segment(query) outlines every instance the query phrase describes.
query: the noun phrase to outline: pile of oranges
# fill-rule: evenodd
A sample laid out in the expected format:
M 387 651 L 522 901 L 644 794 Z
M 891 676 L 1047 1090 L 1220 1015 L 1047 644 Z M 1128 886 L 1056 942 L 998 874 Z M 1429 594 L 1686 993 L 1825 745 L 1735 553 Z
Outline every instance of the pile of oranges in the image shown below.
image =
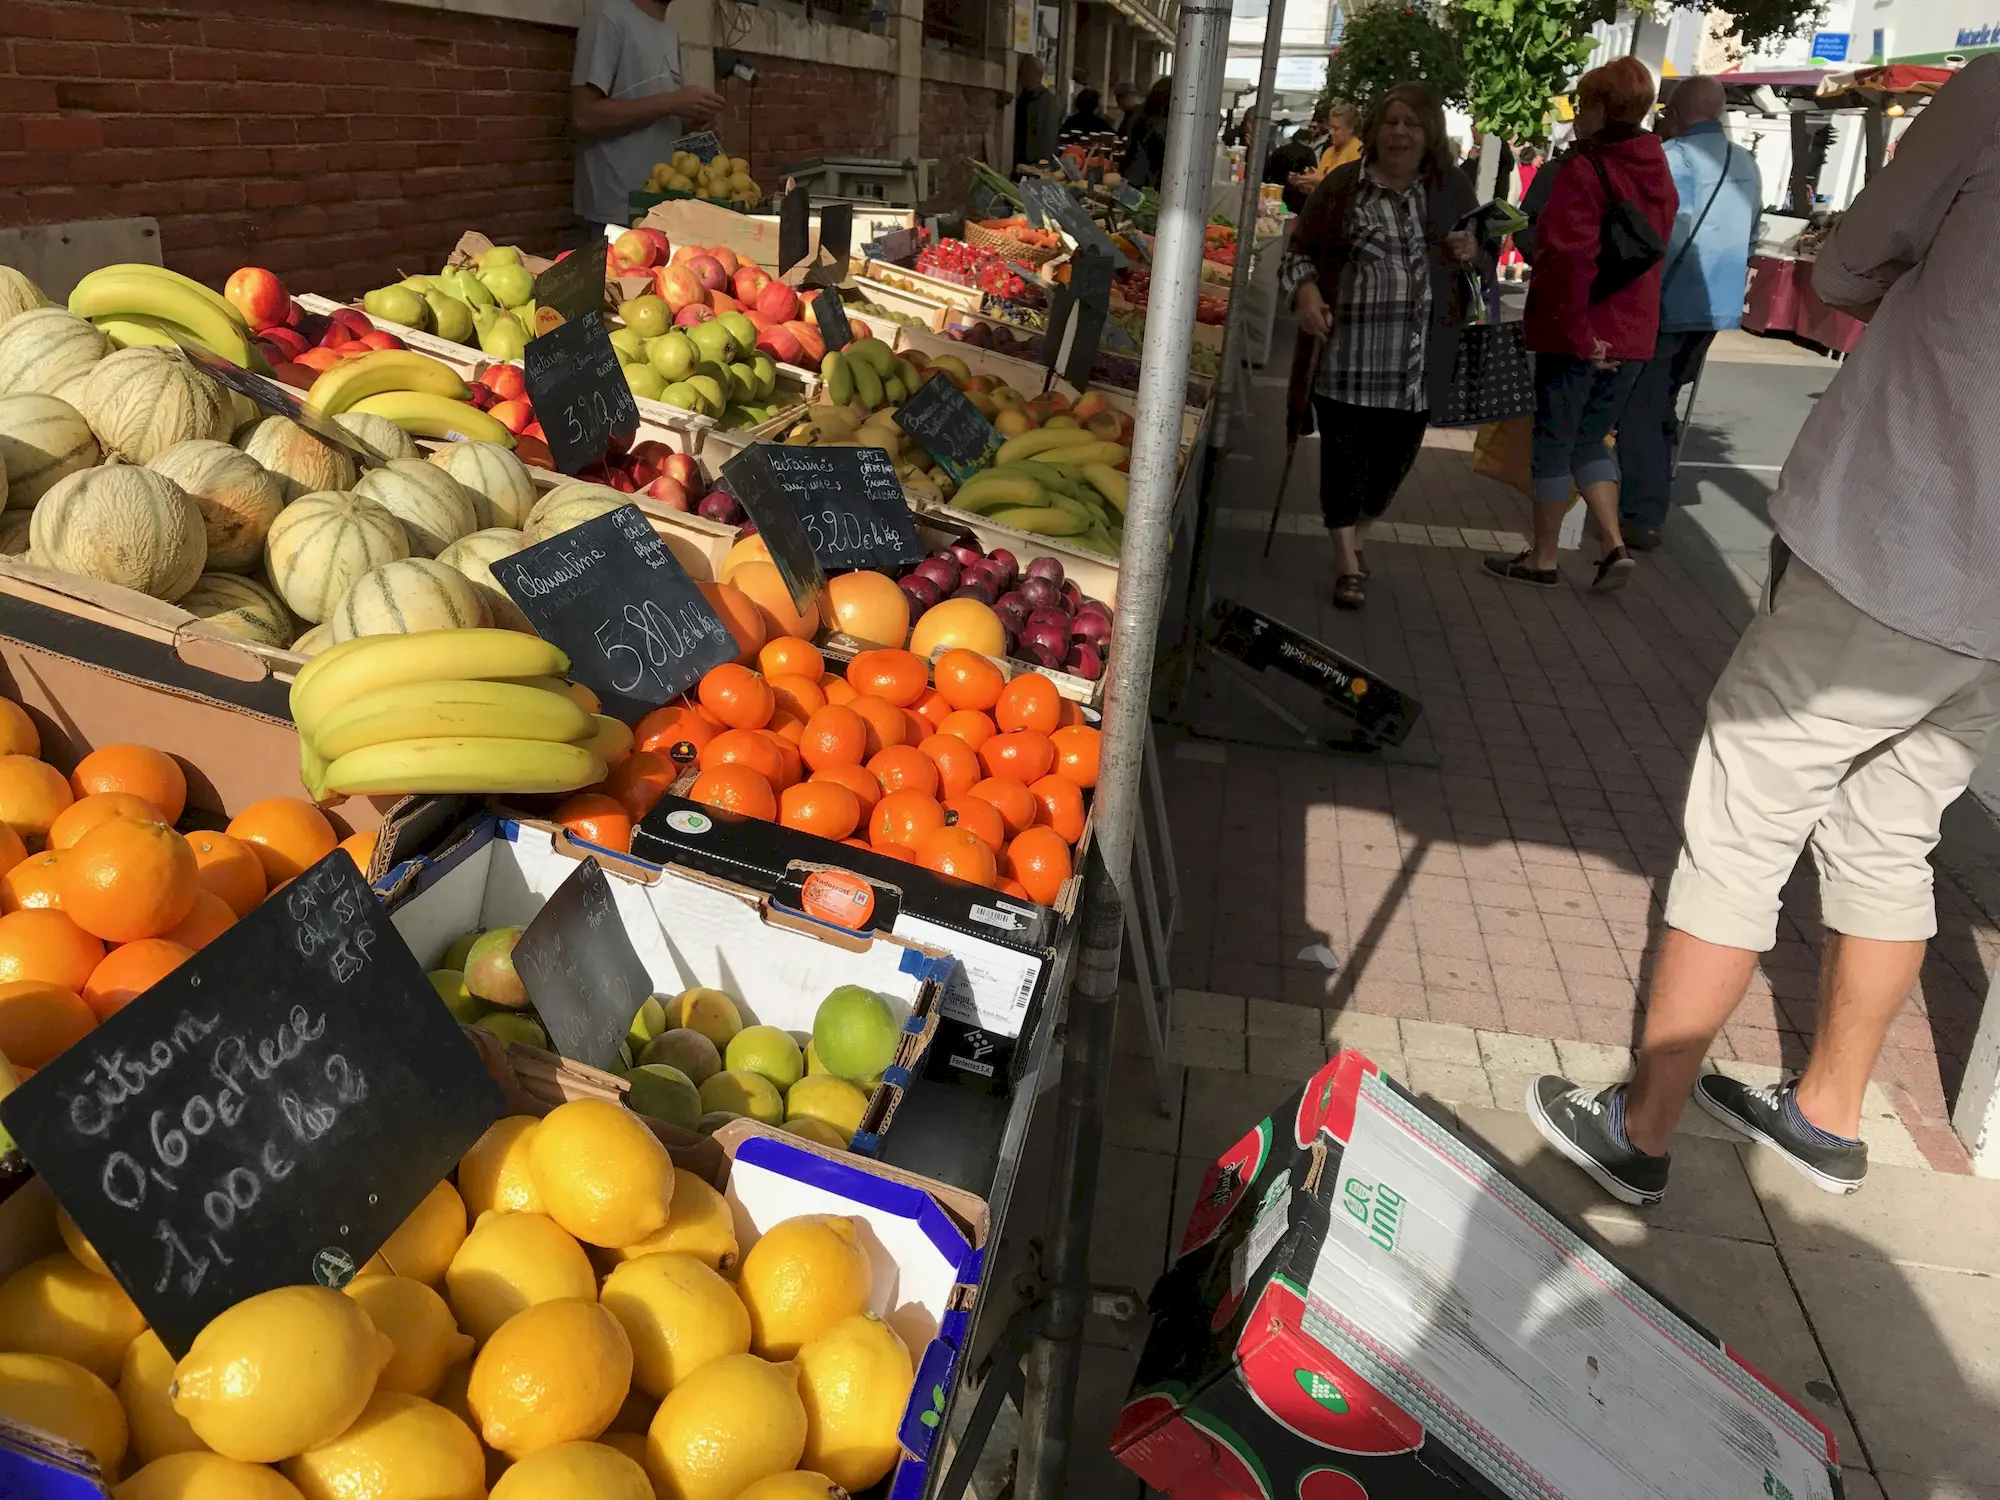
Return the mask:
M 40 758 L 40 732 L 20 705 L 0 698 L 0 1051 L 24 1074 L 45 1065 L 212 940 L 279 887 L 339 846 L 365 868 L 375 835 L 356 834 L 343 842 L 324 815 L 302 799 L 275 797 L 248 806 L 221 832 L 176 832 L 187 798 L 186 773 L 174 758 L 150 746 L 118 743 L 89 752 L 68 777 Z
M 1043 675 L 1007 677 L 989 658 L 968 650 L 946 651 L 929 672 L 922 657 L 901 648 L 856 654 L 843 676 L 828 671 L 819 650 L 807 640 L 777 636 L 762 647 L 756 667 L 729 663 L 705 673 L 690 701 L 657 709 L 634 726 L 634 749 L 599 786 L 571 797 L 556 810 L 555 820 L 596 844 L 629 849 L 632 827 L 679 779 L 673 751 L 691 746 L 699 772 L 689 792 L 691 800 L 877 852 L 1043 904 L 1053 904 L 1069 875 L 1098 771 L 1098 733 Z

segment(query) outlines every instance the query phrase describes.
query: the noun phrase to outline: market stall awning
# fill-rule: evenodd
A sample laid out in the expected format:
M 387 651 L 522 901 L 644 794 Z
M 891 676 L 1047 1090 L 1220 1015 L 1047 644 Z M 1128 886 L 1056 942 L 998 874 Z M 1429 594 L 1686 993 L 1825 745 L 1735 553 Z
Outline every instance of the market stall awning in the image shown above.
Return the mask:
M 1766 86 L 1773 87 L 1806 87 L 1817 88 L 1828 75 L 1827 70 L 1818 68 L 1780 69 L 1751 72 L 1725 72 L 1715 75 L 1719 82 L 1730 88 Z
M 1903 64 L 1893 64 L 1850 71 L 1826 73 L 1819 81 L 1816 95 L 1823 99 L 1849 94 L 1895 95 L 1902 94 L 1933 95 L 1953 77 L 1956 70 L 1950 67 Z

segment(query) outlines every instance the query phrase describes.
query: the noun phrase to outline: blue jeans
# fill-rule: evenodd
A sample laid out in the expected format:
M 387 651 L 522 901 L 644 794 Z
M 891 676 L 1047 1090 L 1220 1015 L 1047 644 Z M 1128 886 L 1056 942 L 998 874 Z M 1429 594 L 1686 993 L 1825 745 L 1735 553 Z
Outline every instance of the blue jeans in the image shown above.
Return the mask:
M 1664 527 L 1670 507 L 1673 451 L 1677 430 L 1675 411 L 1677 392 L 1694 378 L 1714 337 L 1713 331 L 1661 332 L 1653 358 L 1642 365 L 1631 390 L 1625 414 L 1618 421 L 1618 454 L 1622 471 L 1620 516 L 1622 525 L 1656 531 Z
M 1563 354 L 1535 354 L 1536 405 L 1531 460 L 1534 499 L 1539 502 L 1568 502 L 1573 490 L 1595 483 L 1619 481 L 1619 461 L 1604 441 L 1618 421 L 1643 362 L 1625 361 L 1612 370 L 1598 371 L 1588 362 Z

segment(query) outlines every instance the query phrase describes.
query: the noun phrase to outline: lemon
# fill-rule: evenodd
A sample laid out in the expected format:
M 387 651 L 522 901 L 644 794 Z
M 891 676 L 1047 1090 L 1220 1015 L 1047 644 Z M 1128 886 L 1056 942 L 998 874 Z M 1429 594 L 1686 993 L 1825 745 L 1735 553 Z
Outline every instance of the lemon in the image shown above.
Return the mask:
M 437 1391 L 430 1399 L 459 1419 L 477 1437 L 478 1423 L 470 1408 L 467 1396 L 473 1361 L 468 1359 L 453 1366 L 446 1374 Z M 487 1483 L 490 1487 L 512 1462 L 505 1455 L 495 1452 L 481 1442 L 480 1446 L 485 1458 Z
M 647 1467 L 657 1491 L 676 1500 L 731 1500 L 759 1479 L 794 1468 L 803 1451 L 806 1433 L 805 1411 L 797 1389 L 797 1367 L 789 1363 L 769 1363 L 750 1354 L 727 1355 L 705 1366 L 699 1378 L 677 1388 L 664 1399 L 648 1432 Z
M 618 1104 L 585 1098 L 560 1105 L 541 1121 L 528 1142 L 529 1165 L 535 1186 L 555 1223 L 587 1243 L 614 1248 L 648 1237 L 667 1223 L 675 1183 L 672 1161 L 666 1149 L 639 1117 Z
M 646 1461 L 648 1440 L 644 1431 L 635 1432 L 619 1430 L 614 1430 L 601 1435 L 599 1441 L 602 1445 L 610 1447 L 641 1464 L 643 1473 Z M 651 1480 L 648 1476 L 649 1495 L 656 1493 L 650 1489 Z
M 654 1500 L 653 1486 L 642 1465 L 616 1448 L 589 1442 L 569 1442 L 542 1449 L 512 1466 L 492 1490 L 492 1500 Z
M 40 1428 L 92 1452 L 104 1473 L 115 1474 L 128 1446 L 128 1430 L 124 1413 L 110 1387 L 87 1369 L 67 1359 L 35 1353 L 0 1353 L 0 1417 Z
M 730 1070 L 714 1074 L 700 1086 L 698 1093 L 700 1103 L 705 1113 L 723 1113 L 754 1118 L 766 1124 L 777 1125 L 783 1120 L 783 1095 L 770 1081 L 759 1074 L 743 1070 Z
M 667 1222 L 659 1231 L 635 1243 L 604 1252 L 604 1259 L 612 1264 L 668 1250 L 689 1254 L 724 1275 L 733 1272 L 741 1257 L 732 1213 L 724 1196 L 693 1171 L 678 1166 L 674 1170 L 675 1188 Z
M 786 1122 L 802 1118 L 818 1119 L 840 1132 L 845 1142 L 859 1130 L 867 1108 L 868 1096 L 854 1084 L 828 1074 L 819 1074 L 801 1079 L 792 1085 L 786 1096 Z
M 362 1307 L 379 1332 L 389 1337 L 396 1351 L 378 1379 L 377 1388 L 425 1397 L 433 1395 L 450 1367 L 473 1354 L 474 1340 L 459 1331 L 443 1298 L 424 1282 L 400 1276 L 362 1275 L 350 1282 L 344 1292 Z
M 256 1295 L 221 1313 L 203 1329 L 177 1367 L 169 1391 L 174 1409 L 212 1450 L 247 1463 L 267 1463 L 287 1459 L 337 1435 L 354 1422 L 373 1393 L 377 1377 L 394 1353 L 392 1341 L 377 1331 L 360 1305 L 335 1290 L 317 1286 L 287 1286 Z
M 769 1476 L 756 1482 L 744 1490 L 737 1500 L 845 1500 L 843 1488 L 826 1474 L 803 1468 L 795 1471 Z
M 115 1280 L 89 1271 L 66 1251 L 33 1260 L 0 1285 L 0 1351 L 54 1355 L 85 1367 L 107 1384 L 116 1380 L 128 1345 L 146 1325 L 143 1316 Z
M 527 1143 L 540 1121 L 529 1115 L 505 1116 L 490 1127 L 460 1161 L 457 1185 L 469 1215 L 474 1221 L 487 1210 L 540 1213 L 545 1211 L 528 1169 Z
M 175 1361 L 155 1332 L 150 1329 L 142 1331 L 127 1348 L 116 1390 L 128 1421 L 132 1451 L 142 1466 L 172 1454 L 208 1451 L 187 1421 L 174 1409 L 168 1393 L 175 1371 Z
M 449 1181 L 439 1182 L 363 1267 L 360 1274 L 388 1274 L 407 1277 L 431 1285 L 440 1284 L 456 1251 L 465 1238 L 467 1218 L 464 1202 Z
M 66 1210 L 57 1206 L 57 1226 L 63 1242 L 81 1265 L 96 1274 L 107 1276 L 111 1274 L 108 1268 L 85 1236 L 80 1231 Z
M 458 1327 L 482 1343 L 507 1320 L 530 1305 L 559 1298 L 595 1299 L 596 1281 L 587 1256 L 576 1240 L 545 1214 L 491 1212 L 479 1218 L 446 1272 L 447 1296 Z
M 208 1452 L 184 1452 L 154 1460 L 115 1488 L 113 1500 L 301 1500 L 300 1491 L 277 1471 L 261 1465 L 245 1463 Z
M 764 1077 L 782 1092 L 797 1082 L 803 1074 L 803 1055 L 798 1043 L 786 1032 L 774 1026 L 758 1025 L 741 1030 L 728 1044 L 724 1056 L 726 1069 L 752 1072 Z
M 804 1343 L 831 1328 L 842 1319 L 867 1310 L 872 1281 L 870 1263 L 853 1218 L 828 1215 L 803 1215 L 779 1222 L 753 1245 L 743 1261 L 738 1289 L 751 1317 L 753 1350 L 766 1358 L 789 1359 Z
M 691 1255 L 667 1251 L 626 1261 L 614 1269 L 601 1288 L 601 1304 L 620 1322 L 632 1345 L 634 1387 L 656 1398 L 665 1396 L 702 1366 L 723 1355 L 747 1353 L 750 1346 L 750 1319 L 734 1289 L 716 1272 Z
M 435 1403 L 402 1393 L 380 1392 L 371 1398 L 352 1426 L 285 1463 L 285 1472 L 307 1500 L 415 1500 L 482 1500 L 486 1493 L 486 1463 L 478 1441 L 464 1423 Z
M 837 1150 L 848 1150 L 851 1144 L 851 1137 L 823 1120 L 808 1116 L 799 1116 L 786 1121 L 780 1128 L 786 1132 L 827 1148 Z
M 606 1434 L 600 1435 L 600 1441 L 607 1440 L 610 1432 L 621 1432 L 644 1435 L 660 1403 L 660 1399 L 641 1390 L 635 1384 L 613 1419 Z
M 467 1398 L 485 1444 L 516 1459 L 558 1443 L 594 1439 L 610 1425 L 629 1393 L 633 1363 L 632 1345 L 618 1319 L 592 1299 L 560 1299 L 533 1306 L 510 1319 L 487 1341 L 474 1363 Z
M 848 1491 L 858 1493 L 876 1484 L 892 1470 L 901 1452 L 898 1430 L 915 1380 L 912 1357 L 899 1335 L 879 1317 L 869 1312 L 844 1319 L 799 1349 L 800 1393 L 808 1415 L 808 1438 L 801 1465 L 824 1473 Z

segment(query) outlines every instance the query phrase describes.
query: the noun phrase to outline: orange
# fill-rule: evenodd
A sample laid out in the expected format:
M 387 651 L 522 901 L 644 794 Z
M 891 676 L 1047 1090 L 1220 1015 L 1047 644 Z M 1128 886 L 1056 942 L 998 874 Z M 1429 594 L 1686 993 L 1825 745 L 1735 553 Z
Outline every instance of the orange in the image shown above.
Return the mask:
M 835 762 L 814 770 L 807 784 L 836 784 L 844 787 L 857 797 L 861 818 L 868 818 L 883 795 L 882 787 L 875 777 L 863 767 L 854 764 Z
M 842 846 L 866 850 L 870 850 L 871 846 L 864 840 L 856 837 L 849 837 L 839 841 Z
M 40 738 L 38 729 L 30 715 L 17 703 L 0 697 L 0 755 L 20 754 L 37 758 L 40 754 Z
M 774 744 L 780 759 L 780 772 L 771 779 L 775 790 L 780 792 L 804 779 L 805 771 L 803 760 L 794 744 L 782 734 L 767 729 L 758 732 Z
M 816 772 L 834 764 L 859 765 L 865 758 L 869 734 L 869 724 L 849 706 L 829 704 L 809 715 L 799 743 L 799 750 L 806 765 Z
M 943 809 L 934 798 L 918 791 L 889 792 L 878 802 L 869 820 L 869 838 L 872 846 L 878 848 L 891 844 L 913 846 L 922 835 L 945 826 Z
M 934 872 L 989 886 L 998 878 L 995 851 L 971 830 L 948 826 L 923 835 L 912 847 L 919 865 Z
M 723 810 L 767 821 L 775 819 L 778 811 L 777 799 L 770 782 L 749 766 L 741 763 L 727 763 L 703 772 L 695 781 L 689 794 L 691 800 Z
M 0 878 L 0 911 L 11 912 L 23 909 L 57 909 L 61 903 L 56 872 L 60 851 L 47 851 L 21 859 Z
M 916 748 L 936 765 L 943 797 L 950 798 L 962 795 L 981 779 L 983 774 L 979 758 L 969 745 L 949 734 L 936 733 L 919 742 Z
M 698 764 L 704 773 L 725 765 L 741 764 L 773 784 L 784 772 L 784 762 L 775 737 L 757 731 L 736 729 L 722 733 L 703 750 Z
M 969 795 L 948 799 L 945 804 L 948 820 L 952 820 L 955 826 L 969 830 L 988 844 L 996 853 L 1004 849 L 1007 839 L 1006 827 L 999 811 L 991 802 Z
M 92 751 L 79 762 L 69 780 L 78 798 L 97 793 L 122 792 L 143 798 L 159 809 L 161 820 L 173 825 L 185 809 L 187 789 L 185 772 L 174 758 L 154 748 L 138 744 L 115 744 Z
M 189 914 L 162 936 L 193 951 L 199 951 L 237 921 L 237 915 L 222 898 L 206 890 L 198 890 Z
M 803 676 L 815 682 L 826 672 L 822 654 L 810 641 L 787 636 L 770 639 L 762 648 L 757 659 L 758 669 L 768 678 L 783 675 Z
M 39 981 L 22 981 L 0 985 L 0 1053 L 18 1067 L 40 1069 L 94 1028 L 98 1016 L 73 990 Z
M 682 742 L 691 744 L 697 753 L 720 730 L 694 707 L 684 704 L 669 704 L 649 712 L 634 727 L 634 751 L 660 751 L 663 755 Z
M 22 909 L 0 917 L 0 982 L 35 980 L 80 992 L 104 954 L 104 945 L 62 912 L 48 909 Z
M 845 675 L 858 694 L 877 697 L 899 708 L 906 708 L 916 703 L 930 684 L 924 660 L 910 651 L 898 648 L 871 650 L 858 653 L 848 664 Z
M 70 848 L 86 833 L 108 818 L 125 817 L 148 821 L 164 821 L 161 810 L 142 797 L 122 792 L 86 793 L 55 818 L 48 831 L 48 847 L 57 850 Z
M 860 800 L 853 791 L 835 781 L 811 781 L 788 787 L 779 798 L 779 821 L 787 827 L 833 839 L 843 839 L 851 835 L 860 824 L 862 813 Z
M 1007 850 L 1012 878 L 1017 881 L 1030 899 L 1042 905 L 1054 905 L 1071 872 L 1071 856 L 1069 847 L 1053 829 L 1038 826 L 1029 828 L 1014 838 Z
M 1032 783 L 1028 789 L 1038 803 L 1036 823 L 1053 829 L 1072 848 L 1082 836 L 1085 820 L 1085 814 L 1082 789 L 1064 778 L 1051 774 Z
M 664 751 L 636 751 L 611 770 L 598 788 L 620 803 L 635 824 L 672 788 L 680 773 L 679 769 Z
M 975 751 L 998 731 L 986 713 L 975 710 L 955 710 L 938 724 L 936 732 L 955 736 Z
M 9 825 L 28 847 L 40 847 L 56 817 L 70 806 L 75 796 L 69 784 L 54 767 L 27 755 L 12 754 L 0 757 L 0 821 Z
M 187 917 L 199 890 L 198 869 L 188 841 L 164 823 L 112 817 L 89 831 L 66 853 L 61 870 L 61 908 L 85 930 L 109 943 L 127 943 L 161 935 Z
M 623 852 L 629 852 L 634 820 L 623 803 L 608 793 L 585 791 L 569 795 L 553 812 L 552 819 L 578 838 L 593 844 Z
M 821 678 L 820 685 L 830 704 L 850 705 L 859 694 L 844 678 L 829 673 Z
M 912 848 L 900 843 L 890 842 L 877 845 L 872 844 L 867 846 L 871 851 L 881 856 L 893 858 L 912 863 L 916 863 L 916 857 Z
M 3 876 L 28 858 L 26 847 L 18 834 L 8 824 L 0 823 L 0 876 Z M 4 903 L 4 885 L 0 885 L 0 903 Z M 0 702 L 8 701 L 0 698 Z
M 1060 703 L 1059 720 L 1059 727 L 1081 726 L 1086 723 L 1081 706 L 1070 698 L 1063 698 Z
M 351 834 L 336 846 L 347 852 L 357 868 L 365 877 L 373 857 L 378 838 L 378 830 L 367 830 Z
M 820 688 L 816 679 L 799 675 L 782 673 L 766 679 L 775 701 L 777 711 L 791 714 L 803 721 L 826 704 L 826 695 Z
M 1006 684 L 1005 674 L 992 661 L 976 652 L 956 647 L 939 655 L 933 669 L 937 691 L 955 709 L 985 711 L 994 708 Z
M 264 899 L 268 884 L 263 864 L 251 846 L 228 834 L 208 831 L 196 831 L 186 836 L 196 860 L 198 885 L 225 901 L 240 919 Z
M 1049 736 L 1056 755 L 1054 773 L 1082 788 L 1094 788 L 1098 778 L 1101 733 L 1096 728 L 1080 724 L 1059 728 Z
M 698 582 L 697 586 L 723 623 L 730 631 L 738 649 L 737 663 L 746 665 L 755 660 L 767 637 L 763 616 L 755 604 L 741 591 L 726 583 Z
M 869 727 L 866 753 L 871 758 L 883 748 L 904 743 L 907 737 L 907 728 L 903 711 L 872 695 L 860 695 L 855 698 L 850 707 L 866 721 Z
M 732 663 L 713 668 L 702 677 L 698 689 L 699 701 L 731 729 L 753 730 L 768 724 L 775 707 L 774 695 L 765 680 L 747 667 Z
M 885 748 L 868 762 L 866 769 L 878 779 L 886 794 L 901 791 L 917 791 L 934 798 L 938 796 L 940 781 L 937 765 L 913 746 L 897 745 Z
M 272 797 L 252 804 L 234 817 L 225 830 L 251 847 L 264 867 L 268 884 L 273 886 L 292 879 L 333 851 L 339 840 L 326 817 L 308 802 L 292 797 Z
M 1059 727 L 1061 716 L 1059 694 L 1051 680 L 1036 673 L 1024 673 L 1006 684 L 994 706 L 994 718 L 1001 731 L 1034 730 L 1046 735 Z
M 900 710 L 904 724 L 904 743 L 911 746 L 917 745 L 933 732 L 933 726 L 913 710 L 908 708 Z
M 989 802 L 1001 814 L 1009 840 L 1032 825 L 1039 805 L 1025 783 L 1005 777 L 990 777 L 971 787 L 967 795 Z
M 926 734 L 936 731 L 953 710 L 950 704 L 933 688 L 927 688 L 922 696 L 908 711 L 924 722 Z
M 765 732 L 781 737 L 796 749 L 803 737 L 805 720 L 790 712 L 780 709 L 765 728 Z
M 1026 889 L 1013 879 L 1002 877 L 995 882 L 995 888 L 1005 895 L 1023 900 L 1029 900 Z
M 978 752 L 989 775 L 1008 777 L 1027 785 L 1049 773 L 1054 764 L 1055 752 L 1047 734 L 1030 729 L 999 733 L 985 742 Z
M 749 561 L 730 571 L 729 585 L 740 591 L 758 610 L 765 632 L 766 641 L 779 636 L 809 639 L 818 632 L 821 623 L 817 602 L 809 602 L 803 613 L 798 609 L 778 568 L 770 561 Z
M 82 997 L 101 1022 L 159 982 L 193 954 L 191 948 L 161 937 L 126 943 L 112 950 L 98 965 L 82 990 Z
M 716 732 L 720 732 L 727 727 L 715 714 L 697 701 L 693 701 L 691 705 L 693 712 Z

